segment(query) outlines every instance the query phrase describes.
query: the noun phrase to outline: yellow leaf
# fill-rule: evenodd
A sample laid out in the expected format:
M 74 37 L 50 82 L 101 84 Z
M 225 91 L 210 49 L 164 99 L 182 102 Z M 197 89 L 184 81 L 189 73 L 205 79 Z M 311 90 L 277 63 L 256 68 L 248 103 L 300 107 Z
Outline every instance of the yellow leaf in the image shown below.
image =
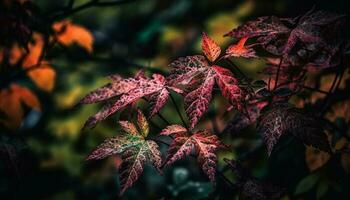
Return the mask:
M 45 63 L 39 67 L 28 71 L 28 75 L 33 81 L 37 86 L 39 88 L 47 92 L 51 92 L 54 87 L 55 83 L 56 73 L 54 69 L 47 63 Z
M 56 32 L 57 41 L 63 45 L 67 46 L 71 45 L 75 43 L 80 46 L 87 50 L 90 54 L 93 50 L 93 36 L 90 31 L 83 27 L 79 25 L 74 24 L 67 20 L 64 21 L 55 23 L 53 26 L 54 31 Z
M 323 151 L 320 151 L 312 147 L 307 146 L 306 149 L 305 153 L 305 157 L 306 163 L 311 172 L 321 167 L 330 159 L 330 155 L 327 153 Z

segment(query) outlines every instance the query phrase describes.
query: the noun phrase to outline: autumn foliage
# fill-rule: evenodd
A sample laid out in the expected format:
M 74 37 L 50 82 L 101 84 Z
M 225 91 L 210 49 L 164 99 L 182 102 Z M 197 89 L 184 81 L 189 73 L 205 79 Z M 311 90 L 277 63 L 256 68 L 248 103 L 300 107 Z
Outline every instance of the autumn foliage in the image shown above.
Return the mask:
M 195 55 L 183 55 L 170 62 L 164 71 L 158 71 L 146 66 L 130 77 L 119 74 L 112 74 L 106 77 L 108 83 L 98 86 L 76 103 L 74 109 L 80 109 L 88 104 L 96 104 L 100 106 L 96 113 L 92 113 L 81 126 L 83 132 L 103 124 L 109 118 L 113 118 L 114 136 L 106 139 L 86 156 L 85 165 L 110 157 L 116 158 L 116 167 L 119 173 L 120 196 L 137 183 L 149 164 L 161 176 L 164 171 L 175 166 L 181 161 L 192 158 L 198 165 L 198 171 L 215 187 L 224 182 L 230 190 L 235 191 L 245 199 L 273 200 L 282 198 L 287 191 L 284 186 L 254 177 L 245 167 L 245 158 L 258 151 L 262 152 L 258 147 L 242 155 L 236 153 L 234 142 L 227 143 L 227 138 L 234 138 L 240 135 L 248 128 L 258 135 L 266 149 L 262 153 L 269 159 L 277 154 L 291 142 L 305 145 L 302 156 L 311 174 L 306 178 L 320 180 L 319 175 L 312 174 L 330 162 L 336 162 L 350 174 L 350 145 L 347 127 L 350 122 L 350 107 L 345 88 L 348 87 L 350 43 L 341 31 L 346 25 L 346 15 L 312 9 L 304 14 L 293 18 L 266 16 L 247 21 L 236 28 L 228 27 L 221 35 L 230 38 L 230 44 L 221 46 L 206 31 L 199 34 L 201 52 Z M 68 47 L 76 46 L 91 59 L 99 59 L 92 55 L 94 51 L 94 37 L 89 30 L 71 20 L 65 19 L 64 15 L 72 11 L 63 11 L 62 15 L 55 15 L 47 21 L 41 19 L 42 15 L 31 1 L 12 0 L 2 3 L 0 12 L 0 26 L 5 26 L 10 28 L 0 30 L 0 38 L 9 38 L 0 42 L 0 51 L 1 76 L 0 85 L 0 125 L 13 134 L 23 125 L 26 115 L 31 111 L 42 112 L 44 99 L 39 98 L 40 93 L 49 94 L 54 92 L 59 75 L 59 69 L 51 52 L 66 51 Z M 263 63 L 263 67 L 253 73 L 247 73 L 243 63 L 249 60 Z M 175 123 L 163 116 L 166 107 L 176 111 L 180 123 Z M 307 179 L 297 186 L 295 195 L 303 194 Z M 235 176 L 234 183 L 222 170 L 230 170 Z M 83 5 L 108 5 L 102 2 L 93 0 Z M 340 120 L 344 125 L 344 130 L 338 127 Z M 342 93 L 346 98 L 338 98 L 337 93 Z M 219 169 L 220 160 L 225 166 Z M 234 156 L 224 156 L 235 151 Z M 160 125 L 155 119 L 164 122 Z M 117 124 L 113 117 L 118 117 Z
M 138 128 L 129 122 L 119 122 L 123 132 L 128 132 L 130 138 L 119 137 L 107 140 L 89 156 L 88 160 L 99 159 L 116 154 L 122 156 L 126 166 L 132 162 L 130 168 L 121 168 L 122 193 L 135 182 L 142 172 L 144 162 L 148 160 L 152 162 L 158 170 L 171 165 L 178 160 L 191 155 L 197 158 L 198 163 L 211 181 L 215 182 L 217 155 L 217 150 L 226 146 L 220 141 L 218 134 L 205 129 L 199 129 L 197 126 L 210 106 L 215 88 L 220 91 L 220 95 L 226 99 L 228 104 L 227 108 L 228 112 L 238 112 L 239 118 L 227 125 L 224 133 L 236 132 L 251 124 L 256 124 L 258 132 L 264 140 L 269 155 L 273 153 L 281 137 L 287 134 L 291 134 L 301 142 L 328 155 L 336 152 L 329 140 L 331 130 L 320 121 L 325 121 L 324 112 L 310 113 L 289 103 L 291 98 L 303 92 L 306 88 L 307 76 L 329 68 L 336 70 L 334 84 L 328 93 L 335 91 L 347 66 L 346 54 L 348 50 L 349 43 L 339 36 L 344 16 L 323 11 L 311 10 L 304 15 L 294 18 L 281 18 L 274 16 L 260 17 L 255 20 L 249 21 L 224 35 L 234 38 L 236 42 L 223 51 L 219 45 L 203 31 L 201 45 L 203 55 L 188 56 L 179 58 L 169 64 L 170 74 L 165 77 L 156 73 L 147 77 L 142 70 L 133 78 L 122 78 L 118 75 L 110 75 L 111 83 L 95 90 L 81 100 L 81 104 L 103 102 L 104 106 L 98 113 L 88 119 L 84 127 L 90 127 L 103 120 L 117 111 L 121 111 L 128 106 L 134 107 L 135 103 L 142 99 L 146 100 L 150 106 L 148 118 L 150 120 L 162 110 L 173 90 L 183 96 L 184 107 L 189 123 L 183 121 L 183 125 L 170 124 L 159 133 L 160 136 L 170 136 L 172 141 L 169 145 L 166 157 L 161 166 L 161 158 L 155 144 L 145 147 L 143 146 L 152 141 L 143 139 L 148 135 L 136 136 L 149 124 L 138 109 Z M 237 173 L 241 181 L 248 181 L 252 186 L 242 186 L 243 193 L 249 199 L 275 199 L 279 197 L 281 192 L 272 188 L 242 174 L 242 170 L 235 161 L 227 161 L 229 166 Z M 266 59 L 266 67 L 262 70 L 263 79 L 255 80 L 248 78 L 241 70 L 243 66 L 237 66 L 233 63 L 236 58 L 259 59 Z M 314 170 L 323 164 L 312 164 L 310 153 L 306 153 L 310 169 Z M 322 109 L 328 109 L 329 95 L 323 101 Z M 260 193 L 255 197 L 251 197 L 257 189 Z M 264 49 L 260 56 L 255 49 Z M 132 150 L 127 149 L 131 144 L 135 148 Z M 326 162 L 327 158 L 322 158 L 322 163 Z M 246 182 L 238 182 L 237 184 L 246 184 Z M 306 152 L 311 152 L 309 146 Z
M 45 54 L 56 45 L 68 46 L 73 44 L 77 44 L 83 48 L 88 52 L 91 53 L 93 49 L 93 37 L 91 33 L 84 28 L 69 21 L 56 22 L 52 24 L 45 24 L 49 30 L 49 32 L 41 30 L 34 30 L 29 26 L 33 26 L 34 21 L 39 20 L 33 3 L 29 1 L 14 1 L 4 1 L 2 6 L 1 23 L 13 23 L 12 25 L 2 24 L 0 25 L 10 27 L 13 29 L 5 29 L 0 33 L 3 38 L 12 38 L 8 40 L 2 40 L 3 43 L 0 47 L 0 60 L 4 77 L 8 78 L 3 80 L 4 87 L 1 91 L 2 96 L 0 110 L 6 114 L 4 119 L 2 119 L 4 125 L 8 128 L 14 130 L 19 128 L 24 114 L 22 110 L 21 98 L 26 102 L 36 102 L 30 104 L 30 108 L 40 109 L 40 102 L 34 93 L 28 88 L 24 88 L 14 83 L 13 86 L 5 85 L 23 74 L 29 77 L 38 88 L 46 92 L 50 92 L 54 89 L 56 77 L 56 71 L 49 60 L 45 60 Z M 23 34 L 15 35 L 11 35 L 18 32 Z M 18 31 L 18 25 L 20 29 L 25 29 L 22 31 Z M 29 98 L 23 97 L 24 95 Z

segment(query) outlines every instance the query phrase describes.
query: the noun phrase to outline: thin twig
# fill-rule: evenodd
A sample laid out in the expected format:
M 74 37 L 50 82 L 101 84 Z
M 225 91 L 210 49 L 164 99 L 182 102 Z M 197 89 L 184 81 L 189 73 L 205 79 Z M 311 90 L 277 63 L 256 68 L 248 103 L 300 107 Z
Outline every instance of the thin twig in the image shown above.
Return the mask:
M 188 128 L 188 127 L 181 113 L 179 108 L 176 103 L 175 99 L 173 98 L 172 94 L 169 94 L 170 97 L 172 102 L 173 102 L 174 105 L 177 113 L 181 120 L 183 124 L 186 128 L 187 130 Z
M 322 108 L 322 112 L 320 112 L 320 113 L 322 117 L 325 113 L 328 107 L 328 105 L 330 101 L 331 97 L 335 91 L 336 91 L 339 86 L 340 82 L 344 72 L 344 69 L 341 74 L 339 73 L 336 74 L 334 79 L 328 92 L 327 96 L 326 96 L 322 107 L 320 108 Z M 340 80 L 338 83 L 339 74 L 340 76 Z
M 227 62 L 238 71 L 238 72 L 244 79 L 248 80 L 247 74 L 246 76 L 241 70 L 240 70 L 238 66 L 229 59 L 226 59 Z
M 237 188 L 237 186 L 228 179 L 221 171 L 217 170 L 217 174 L 231 187 L 233 188 Z
M 280 60 L 277 70 L 275 81 L 274 90 L 277 88 L 279 75 L 281 66 L 283 61 L 283 57 L 281 57 Z
M 157 114 L 158 117 L 163 120 L 166 124 L 166 125 L 170 125 L 170 122 L 163 116 L 162 115 L 160 112 L 160 110 Z M 144 97 L 142 99 L 148 103 L 149 103 L 148 99 Z
M 56 11 L 59 12 L 64 12 L 61 14 L 59 14 L 51 16 L 51 20 L 54 21 L 60 20 L 68 17 L 76 13 L 89 8 L 96 7 L 106 7 L 124 4 L 132 1 L 134 0 L 115 0 L 111 1 L 101 2 L 98 0 L 91 0 L 91 1 L 76 7 L 69 10 L 65 9 L 66 10 Z
M 325 91 L 315 88 L 314 88 L 307 86 L 304 85 L 303 88 L 306 89 L 317 92 L 325 94 L 329 94 L 329 92 Z

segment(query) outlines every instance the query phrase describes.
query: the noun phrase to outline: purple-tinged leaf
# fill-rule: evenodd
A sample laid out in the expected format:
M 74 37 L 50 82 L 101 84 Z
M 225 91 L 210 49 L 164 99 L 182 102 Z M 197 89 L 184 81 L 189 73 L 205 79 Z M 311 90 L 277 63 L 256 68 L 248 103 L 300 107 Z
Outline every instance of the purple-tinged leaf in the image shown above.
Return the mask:
M 180 134 L 175 134 L 174 133 L 175 137 L 168 150 L 167 157 L 165 162 L 165 166 L 170 165 L 176 161 L 184 158 L 190 155 L 191 151 L 196 153 L 198 162 L 205 173 L 214 184 L 215 182 L 216 167 L 217 157 L 215 153 L 219 148 L 225 147 L 220 141 L 216 135 L 213 135 L 206 131 L 200 131 L 190 136 L 182 133 Z M 181 129 L 179 126 L 175 129 Z
M 160 135 L 164 135 L 167 136 L 172 135 L 183 134 L 187 133 L 187 129 L 184 127 L 180 125 L 170 125 L 166 127 L 166 128 L 161 131 Z
M 167 101 L 169 97 L 169 91 L 167 89 L 163 89 L 157 93 L 151 95 L 149 99 L 150 107 L 150 112 L 149 117 L 152 117 L 159 112 L 161 108 L 163 108 Z
M 215 81 L 215 73 L 214 73 L 210 70 L 208 70 L 208 71 L 203 80 L 203 81 L 200 86 L 196 89 L 188 93 L 184 98 L 185 110 L 189 118 L 190 124 L 189 128 L 193 130 L 194 127 L 207 109 L 208 109 L 209 105 L 212 95 L 212 91 Z
M 197 55 L 193 56 L 181 57 L 171 63 L 169 66 L 171 69 L 171 73 L 169 77 L 167 79 L 169 83 L 169 85 L 185 85 L 190 82 L 192 78 L 193 78 L 198 74 L 208 69 L 209 65 L 208 62 L 204 56 L 200 55 Z
M 290 105 L 286 103 L 276 103 L 265 108 L 263 112 L 258 121 L 258 131 L 263 137 L 267 146 L 269 156 L 270 155 L 274 147 L 282 135 L 289 133 L 300 139 L 304 144 L 309 145 L 326 152 L 331 152 L 330 146 L 326 135 L 320 122 L 314 118 L 303 113 L 300 109 L 294 108 Z
M 133 135 L 137 135 L 139 134 L 137 129 L 135 125 L 132 123 L 128 121 L 120 121 L 118 122 L 122 129 L 124 131 L 129 134 Z

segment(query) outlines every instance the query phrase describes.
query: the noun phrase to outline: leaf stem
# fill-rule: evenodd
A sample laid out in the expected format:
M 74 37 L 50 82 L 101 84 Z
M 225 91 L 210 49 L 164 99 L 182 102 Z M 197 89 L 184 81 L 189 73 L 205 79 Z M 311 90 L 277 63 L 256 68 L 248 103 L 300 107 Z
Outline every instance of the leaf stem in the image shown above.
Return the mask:
M 187 130 L 188 128 L 187 123 L 185 121 L 180 111 L 179 107 L 178 107 L 174 98 L 170 92 L 169 95 L 173 104 L 174 104 L 176 111 L 181 120 L 183 124 L 186 128 Z
M 274 90 L 277 88 L 278 82 L 280 71 L 281 66 L 283 61 L 283 55 L 280 59 L 280 60 L 277 70 L 275 80 Z
M 244 73 L 245 72 L 242 72 L 236 64 L 229 59 L 226 59 L 227 62 L 233 67 L 234 67 L 235 70 L 239 72 L 238 73 L 245 79 L 248 80 L 247 74 L 246 76 Z
M 170 122 L 159 112 L 158 111 L 157 115 L 160 119 L 166 123 L 166 125 L 170 125 Z M 148 103 L 149 103 L 148 98 L 147 100 L 144 96 L 142 99 Z
M 237 188 L 237 186 L 233 183 L 219 170 L 217 170 L 217 174 L 231 187 L 233 188 Z

